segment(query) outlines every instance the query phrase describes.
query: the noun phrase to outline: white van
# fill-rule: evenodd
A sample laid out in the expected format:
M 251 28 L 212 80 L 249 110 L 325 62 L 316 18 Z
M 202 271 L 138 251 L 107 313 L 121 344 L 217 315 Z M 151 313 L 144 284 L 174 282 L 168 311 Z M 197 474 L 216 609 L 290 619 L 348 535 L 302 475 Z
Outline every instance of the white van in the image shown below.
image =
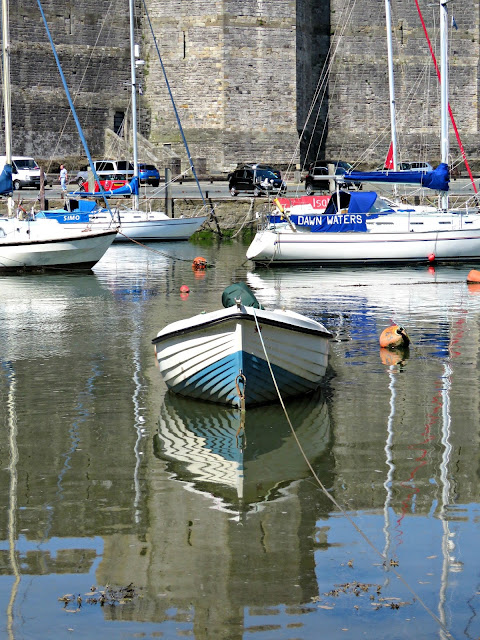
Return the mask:
M 96 171 L 100 179 L 121 179 L 129 180 L 133 177 L 134 171 L 133 163 L 123 160 L 118 161 L 114 160 L 98 160 L 93 162 Z
M 12 156 L 12 175 L 13 187 L 16 191 L 26 187 L 40 188 L 40 169 L 34 158 L 23 156 Z M 2 171 L 6 161 L 6 156 L 0 156 L 0 172 Z M 45 174 L 45 186 L 47 186 L 47 178 Z

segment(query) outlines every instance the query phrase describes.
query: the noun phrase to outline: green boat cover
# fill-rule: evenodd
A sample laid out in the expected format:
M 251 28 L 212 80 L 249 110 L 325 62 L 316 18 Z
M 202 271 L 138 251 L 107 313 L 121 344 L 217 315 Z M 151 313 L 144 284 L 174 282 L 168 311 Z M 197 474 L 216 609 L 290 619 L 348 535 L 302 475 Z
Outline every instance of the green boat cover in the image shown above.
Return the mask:
M 241 299 L 241 301 L 244 306 L 253 307 L 259 309 L 265 309 L 259 302 L 252 291 L 245 282 L 238 282 L 225 288 L 222 295 L 222 305 L 226 308 L 236 305 L 236 299 Z

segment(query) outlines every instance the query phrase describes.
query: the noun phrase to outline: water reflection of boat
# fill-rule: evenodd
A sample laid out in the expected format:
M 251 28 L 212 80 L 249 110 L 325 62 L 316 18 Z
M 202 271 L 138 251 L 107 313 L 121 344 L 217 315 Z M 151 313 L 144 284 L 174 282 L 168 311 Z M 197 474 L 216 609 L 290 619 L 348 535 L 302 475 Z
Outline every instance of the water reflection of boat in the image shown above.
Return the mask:
M 355 338 L 357 347 L 375 338 L 376 346 L 381 331 L 391 323 L 404 326 L 416 347 L 421 339 L 424 346 L 432 346 L 444 355 L 448 346 L 448 318 L 452 319 L 473 308 L 480 309 L 480 298 L 470 295 L 466 282 L 467 269 L 456 266 L 435 268 L 410 267 L 316 269 L 312 268 L 286 269 L 272 269 L 247 273 L 247 282 L 263 304 L 287 305 L 335 327 L 337 339 Z M 430 322 L 440 322 L 433 333 Z
M 192 483 L 196 489 L 220 497 L 225 508 L 241 509 L 257 503 L 277 499 L 289 484 L 307 476 L 309 472 L 307 463 L 302 455 L 280 406 L 252 408 L 245 413 L 245 421 L 243 425 L 240 411 L 232 408 L 218 407 L 167 394 L 160 412 L 158 433 L 154 439 L 154 453 L 159 458 L 170 462 L 170 469 L 178 479 Z M 289 401 L 286 406 L 289 417 L 301 445 L 312 464 L 323 454 L 329 442 L 330 432 L 328 408 L 323 394 L 318 391 L 301 399 Z

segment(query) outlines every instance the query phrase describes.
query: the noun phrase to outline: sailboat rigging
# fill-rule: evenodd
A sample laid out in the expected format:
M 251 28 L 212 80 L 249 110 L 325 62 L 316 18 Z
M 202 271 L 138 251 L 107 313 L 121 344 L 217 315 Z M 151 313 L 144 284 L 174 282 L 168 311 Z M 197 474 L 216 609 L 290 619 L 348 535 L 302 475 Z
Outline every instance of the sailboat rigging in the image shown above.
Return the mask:
M 445 0 L 439 0 L 441 19 L 441 157 L 442 162 L 436 170 L 426 174 L 415 172 L 366 172 L 352 171 L 342 176 L 343 182 L 414 183 L 441 192 L 441 205 L 436 211 L 386 202 L 374 192 L 353 193 L 341 192 L 332 196 L 324 213 L 310 216 L 294 215 L 294 207 L 290 207 L 290 212 L 278 210 L 267 218 L 263 227 L 256 235 L 246 254 L 247 258 L 257 263 L 362 263 L 423 262 L 480 260 L 480 214 L 477 207 L 454 210 L 448 208 L 449 173 L 448 164 L 449 145 L 448 134 L 448 18 Z
M 79 216 L 86 216 L 91 225 L 103 227 L 108 226 L 114 220 L 121 224 L 115 242 L 147 241 L 188 240 L 203 224 L 209 216 L 198 216 L 171 218 L 162 211 L 140 211 L 138 194 L 139 176 L 137 108 L 137 95 L 135 41 L 134 25 L 135 21 L 133 0 L 129 0 L 131 83 L 133 157 L 134 175 L 130 183 L 122 187 L 108 191 L 100 190 L 100 193 L 75 191 L 70 195 L 80 200 L 70 200 L 67 209 L 58 209 L 41 214 L 48 218 L 54 218 L 71 227 L 81 224 L 75 216 L 69 216 L 70 211 L 75 210 Z M 131 194 L 133 201 L 133 207 L 110 210 L 106 198 Z M 107 204 L 106 208 L 83 202 L 82 198 L 95 198 L 102 195 Z M 100 184 L 91 156 L 87 155 L 96 182 Z M 53 42 L 50 37 L 51 44 L 61 76 L 63 76 Z M 39 0 L 37 0 L 46 26 L 48 33 L 48 28 Z M 69 98 L 71 110 L 75 113 L 74 105 Z M 68 96 L 68 89 L 64 80 L 64 85 Z M 82 129 L 78 123 L 79 131 Z
M 80 228 L 66 229 L 56 221 L 43 218 L 22 219 L 14 214 L 13 206 L 11 108 L 10 61 L 8 0 L 2 0 L 1 8 L 2 28 L 3 81 L 6 159 L 5 167 L 0 177 L 0 195 L 7 195 L 7 216 L 0 216 L 0 270 L 57 269 L 61 268 L 76 269 L 90 269 L 102 258 L 116 236 L 116 228 L 93 230 L 83 224 Z

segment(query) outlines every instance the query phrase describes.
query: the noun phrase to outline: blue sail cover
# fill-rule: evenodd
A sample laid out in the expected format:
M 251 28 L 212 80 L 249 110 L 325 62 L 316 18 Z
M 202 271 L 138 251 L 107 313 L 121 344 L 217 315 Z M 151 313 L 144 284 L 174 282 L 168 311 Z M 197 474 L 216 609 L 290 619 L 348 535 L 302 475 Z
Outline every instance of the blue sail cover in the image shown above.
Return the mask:
M 442 163 L 434 170 L 429 172 L 409 171 L 378 171 L 366 172 L 354 171 L 347 173 L 343 176 L 345 182 L 366 182 L 408 184 L 419 184 L 420 186 L 440 191 L 449 191 L 449 169 L 447 164 Z
M 324 212 L 320 214 L 289 214 L 289 220 L 298 227 L 309 227 L 311 232 L 366 232 L 366 214 L 370 211 L 378 195 L 374 192 L 352 192 L 340 191 L 338 195 L 333 193 Z M 275 223 L 284 222 L 284 216 L 270 216 L 270 222 Z
M 77 191 L 68 194 L 77 197 L 112 197 L 134 195 L 138 195 L 139 191 L 139 178 L 136 176 L 134 176 L 131 181 L 127 184 L 123 186 L 116 189 L 94 192 L 89 192 Z
M 12 166 L 9 164 L 5 164 L 2 172 L 0 175 L 0 194 L 5 195 L 13 192 L 12 171 Z

